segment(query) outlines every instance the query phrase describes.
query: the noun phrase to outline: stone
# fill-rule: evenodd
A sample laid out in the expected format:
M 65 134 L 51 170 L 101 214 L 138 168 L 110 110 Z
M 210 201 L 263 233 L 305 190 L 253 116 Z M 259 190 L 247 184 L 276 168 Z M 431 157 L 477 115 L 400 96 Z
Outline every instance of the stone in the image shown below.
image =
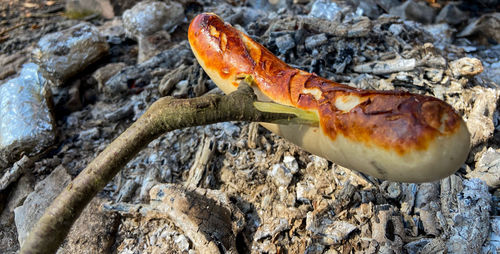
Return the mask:
M 18 239 L 21 246 L 26 238 L 28 233 L 38 220 L 43 214 L 45 210 L 71 180 L 71 177 L 63 166 L 58 166 L 49 176 L 37 184 L 34 191 L 28 195 L 22 206 L 17 207 L 14 211 L 15 215 L 15 222 L 18 234 Z
M 436 14 L 434 9 L 423 2 L 417 2 L 413 0 L 409 0 L 398 6 L 392 7 L 389 12 L 391 15 L 398 16 L 406 20 L 411 20 L 426 24 L 432 23 Z
M 166 49 L 167 44 L 170 40 L 170 36 L 169 32 L 171 32 L 186 19 L 184 13 L 184 7 L 179 3 L 171 1 L 169 3 L 153 1 L 152 2 L 144 1 L 145 2 L 140 2 L 130 9 L 125 11 L 123 15 L 123 24 L 128 35 L 138 41 L 139 45 L 139 49 L 137 62 L 141 63 L 147 60 Z
M 446 23 L 452 25 L 457 25 L 467 20 L 468 19 L 468 15 L 459 9 L 457 3 L 452 2 L 445 5 L 440 11 L 435 20 L 436 23 Z
M 33 177 L 28 175 L 23 175 L 18 181 L 15 185 L 14 189 L 9 195 L 8 201 L 5 208 L 0 214 L 0 225 L 11 225 L 14 221 L 14 209 L 22 204 L 30 193 L 33 192 Z
M 461 32 L 456 35 L 458 37 L 476 37 L 480 43 L 485 44 L 496 44 L 500 43 L 500 33 L 498 33 L 500 26 L 500 11 L 495 13 L 491 13 L 482 15 L 481 17 L 469 23 Z
M 358 0 L 359 4 L 358 3 L 358 8 L 359 8 L 363 11 L 363 15 L 364 15 L 372 19 L 376 19 L 377 17 L 381 15 L 381 11 L 378 7 L 376 1 L 377 0 Z
M 43 36 L 37 44 L 31 55 L 35 63 L 41 66 L 47 74 L 47 78 L 50 78 L 55 86 L 60 86 L 71 77 L 79 73 L 85 68 L 95 62 L 108 53 L 109 47 L 104 36 L 101 35 L 96 27 L 89 23 L 83 22 L 68 29 Z
M 144 1 L 138 3 L 130 9 L 125 11 L 122 17 L 124 26 L 129 36 L 136 38 L 140 36 L 146 36 L 151 35 L 160 30 L 171 31 L 185 20 L 184 9 L 180 3 L 171 1 L 168 3 L 156 1 Z
M 0 86 L 0 175 L 3 175 L 1 169 L 6 167 L 11 163 L 19 159 L 21 153 L 28 155 L 36 154 L 42 151 L 53 143 L 55 138 L 54 129 L 54 120 L 49 106 L 52 104 L 52 100 L 49 86 L 51 82 L 43 76 L 41 68 L 37 65 L 32 63 L 24 64 L 19 77 L 10 80 Z

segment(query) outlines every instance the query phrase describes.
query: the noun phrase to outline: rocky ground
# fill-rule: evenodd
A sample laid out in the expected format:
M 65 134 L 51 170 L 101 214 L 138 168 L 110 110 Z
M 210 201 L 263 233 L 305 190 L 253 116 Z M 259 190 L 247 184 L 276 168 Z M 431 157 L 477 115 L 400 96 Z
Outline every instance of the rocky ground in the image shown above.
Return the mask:
M 354 1 L 272 0 L 223 1 L 213 0 L 148 2 L 126 1 L 111 4 L 106 1 L 4 1 L 0 2 L 0 207 L 0 253 L 15 253 L 31 227 L 63 187 L 155 101 L 162 96 L 186 98 L 221 92 L 197 64 L 187 44 L 187 28 L 190 20 L 199 12 L 214 12 L 250 35 L 290 65 L 336 81 L 364 89 L 403 90 L 435 96 L 448 102 L 463 116 L 472 135 L 472 149 L 466 164 L 450 177 L 433 183 L 415 184 L 384 181 L 346 169 L 305 151 L 254 123 L 228 122 L 174 131 L 163 135 L 138 154 L 93 200 L 74 225 L 59 253 L 216 253 L 220 252 L 259 253 L 498 253 L 500 249 L 500 116 L 499 112 L 500 80 L 500 18 L 498 1 L 438 1 L 360 0 Z

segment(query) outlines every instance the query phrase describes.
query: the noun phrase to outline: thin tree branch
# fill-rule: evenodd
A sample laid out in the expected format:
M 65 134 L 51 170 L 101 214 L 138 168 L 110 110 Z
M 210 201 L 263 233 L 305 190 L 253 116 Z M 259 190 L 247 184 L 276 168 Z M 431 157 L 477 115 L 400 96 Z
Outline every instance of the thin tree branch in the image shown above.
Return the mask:
M 20 253 L 24 254 L 33 253 L 55 253 L 69 231 L 71 226 L 86 206 L 97 193 L 105 187 L 119 171 L 128 162 L 142 149 L 155 139 L 166 132 L 181 128 L 227 121 L 234 121 L 283 122 L 284 119 L 292 123 L 300 118 L 292 114 L 264 112 L 257 110 L 254 106 L 256 97 L 252 90 L 246 83 L 242 83 L 237 91 L 226 96 L 218 95 L 211 95 L 190 99 L 174 99 L 170 97 L 162 98 L 154 103 L 142 116 L 117 138 L 86 167 L 60 194 L 46 210 L 44 214 L 32 229 L 22 247 Z

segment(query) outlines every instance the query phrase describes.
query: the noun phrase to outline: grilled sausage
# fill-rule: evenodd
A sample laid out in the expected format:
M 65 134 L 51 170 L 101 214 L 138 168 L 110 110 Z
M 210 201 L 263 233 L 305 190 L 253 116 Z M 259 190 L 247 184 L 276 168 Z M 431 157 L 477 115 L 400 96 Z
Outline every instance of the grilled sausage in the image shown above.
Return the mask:
M 189 27 L 188 37 L 193 52 L 201 66 L 214 82 L 227 94 L 235 90 L 240 80 L 249 75 L 255 80 L 254 90 L 260 100 L 274 102 L 295 107 L 317 113 L 319 120 L 318 127 L 302 125 L 281 125 L 262 123 L 264 127 L 300 146 L 311 153 L 324 157 L 342 166 L 352 169 L 383 179 L 405 182 L 423 182 L 437 180 L 452 174 L 464 163 L 470 148 L 470 135 L 464 122 L 451 106 L 437 98 L 398 91 L 379 91 L 358 89 L 334 82 L 304 71 L 290 67 L 248 36 L 225 22 L 215 14 L 205 13 L 194 18 Z

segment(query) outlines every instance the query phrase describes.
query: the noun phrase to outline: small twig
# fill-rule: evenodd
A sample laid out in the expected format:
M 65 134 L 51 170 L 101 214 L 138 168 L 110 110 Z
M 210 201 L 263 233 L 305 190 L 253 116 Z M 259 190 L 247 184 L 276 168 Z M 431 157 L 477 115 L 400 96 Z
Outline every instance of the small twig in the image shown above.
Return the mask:
M 116 139 L 102 152 L 70 183 L 45 211 L 43 215 L 32 229 L 22 247 L 20 253 L 55 253 L 69 231 L 71 226 L 89 202 L 119 171 L 129 161 L 143 148 L 152 141 L 166 132 L 181 128 L 227 121 L 243 121 L 274 122 L 285 119 L 290 123 L 303 122 L 296 115 L 281 113 L 272 113 L 259 111 L 254 106 L 256 97 L 251 88 L 242 82 L 238 90 L 230 95 L 208 95 L 191 99 L 174 99 L 170 97 L 164 97 L 154 103 L 138 120 Z

